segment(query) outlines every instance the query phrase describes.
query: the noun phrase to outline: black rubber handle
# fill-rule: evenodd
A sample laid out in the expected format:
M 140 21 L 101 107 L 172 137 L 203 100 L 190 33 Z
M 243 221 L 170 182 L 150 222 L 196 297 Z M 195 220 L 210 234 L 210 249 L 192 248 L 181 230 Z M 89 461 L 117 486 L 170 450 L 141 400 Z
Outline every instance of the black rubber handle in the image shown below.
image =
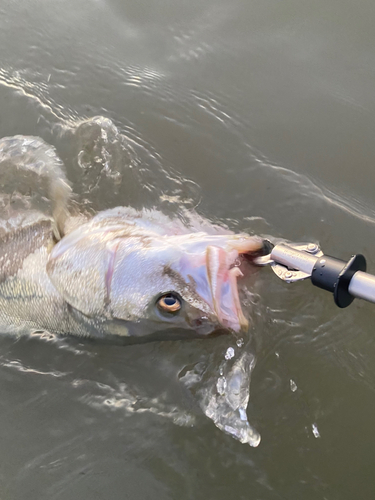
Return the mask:
M 365 258 L 362 254 L 358 254 L 351 257 L 351 259 L 347 262 L 325 255 L 317 260 L 313 269 L 311 277 L 311 282 L 318 287 L 330 291 L 334 294 L 334 299 L 337 306 L 344 308 L 350 305 L 355 298 L 348 291 L 350 282 L 354 274 L 358 271 L 366 272 L 366 262 Z

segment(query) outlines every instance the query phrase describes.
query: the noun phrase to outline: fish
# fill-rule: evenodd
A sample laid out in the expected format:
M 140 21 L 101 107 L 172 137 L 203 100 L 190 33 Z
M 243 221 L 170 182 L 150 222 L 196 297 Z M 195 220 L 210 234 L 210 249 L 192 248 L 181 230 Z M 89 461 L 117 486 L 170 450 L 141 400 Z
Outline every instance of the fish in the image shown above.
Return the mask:
M 162 335 L 174 338 L 194 336 L 204 337 L 219 331 L 239 333 L 249 330 L 249 320 L 243 312 L 240 298 L 239 283 L 249 265 L 247 261 L 264 247 L 262 238 L 244 233 L 235 233 L 225 227 L 212 223 L 193 211 L 185 212 L 183 217 L 171 217 L 156 209 L 137 210 L 131 207 L 117 207 L 99 212 L 91 217 L 70 214 L 67 207 L 72 191 L 61 161 L 53 147 L 36 137 L 17 136 L 0 140 L 0 179 L 4 179 L 3 173 L 15 170 L 14 175 L 30 177 L 39 185 L 44 185 L 52 204 L 52 215 L 38 214 L 34 220 L 29 218 L 7 231 L 0 237 L 0 326 L 2 331 L 16 333 L 44 330 L 57 334 L 99 339 L 120 339 Z

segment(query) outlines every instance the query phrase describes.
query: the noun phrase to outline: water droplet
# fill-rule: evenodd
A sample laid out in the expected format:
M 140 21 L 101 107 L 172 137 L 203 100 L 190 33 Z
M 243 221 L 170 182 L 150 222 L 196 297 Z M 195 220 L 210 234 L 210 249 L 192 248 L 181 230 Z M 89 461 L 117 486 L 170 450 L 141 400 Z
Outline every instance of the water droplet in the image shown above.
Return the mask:
M 233 347 L 229 347 L 226 352 L 225 357 L 226 360 L 228 360 L 234 357 L 234 351 Z
M 312 432 L 315 438 L 319 438 L 321 437 L 316 424 L 314 422 L 312 425 Z
M 225 393 L 226 388 L 227 384 L 225 377 L 219 377 L 217 381 L 217 391 L 220 395 L 224 395 Z
M 244 340 L 241 338 L 237 340 L 236 343 L 238 347 L 242 347 L 244 344 Z
M 290 388 L 292 392 L 295 392 L 297 389 L 297 385 L 291 378 L 290 381 Z

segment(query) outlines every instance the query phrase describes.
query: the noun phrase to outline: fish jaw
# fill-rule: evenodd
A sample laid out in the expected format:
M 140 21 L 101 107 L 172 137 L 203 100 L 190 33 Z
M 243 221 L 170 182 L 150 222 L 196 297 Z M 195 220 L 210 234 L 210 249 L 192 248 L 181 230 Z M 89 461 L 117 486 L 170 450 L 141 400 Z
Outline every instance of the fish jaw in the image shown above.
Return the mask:
M 251 253 L 259 250 L 260 243 L 251 239 L 240 243 L 230 241 L 220 245 L 208 244 L 203 252 L 187 252 L 179 262 L 179 271 L 186 281 L 191 283 L 202 304 L 202 311 L 209 316 L 211 321 L 215 321 L 219 327 L 235 332 L 248 331 L 249 323 L 242 310 L 239 296 L 237 279 L 243 276 L 239 266 L 241 262 L 240 253 Z
M 224 326 L 236 332 L 245 331 L 249 328 L 249 323 L 243 314 L 238 292 L 237 278 L 244 276 L 238 266 L 232 266 L 238 258 L 238 253 L 234 250 L 227 252 L 220 247 L 208 246 L 206 253 L 206 263 L 208 279 L 210 287 L 213 308 L 220 323 Z

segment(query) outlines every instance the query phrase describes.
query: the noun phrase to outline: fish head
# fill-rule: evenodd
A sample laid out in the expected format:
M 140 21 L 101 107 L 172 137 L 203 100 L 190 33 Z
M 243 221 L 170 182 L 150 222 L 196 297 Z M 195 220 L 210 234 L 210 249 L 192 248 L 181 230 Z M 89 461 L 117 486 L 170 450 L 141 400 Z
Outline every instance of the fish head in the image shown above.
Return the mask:
M 107 322 L 114 321 L 117 325 L 122 322 L 128 335 L 141 336 L 170 328 L 193 331 L 199 335 L 207 335 L 217 330 L 224 329 L 239 332 L 248 328 L 248 321 L 242 311 L 238 292 L 237 279 L 242 276 L 241 265 L 241 254 L 255 252 L 261 248 L 262 240 L 244 235 L 208 235 L 204 233 L 185 234 L 178 236 L 159 236 L 115 228 L 96 231 L 80 231 L 76 234 L 69 235 L 56 245 L 51 253 L 47 267 L 47 271 L 52 282 L 68 303 L 89 317 L 105 318 Z

